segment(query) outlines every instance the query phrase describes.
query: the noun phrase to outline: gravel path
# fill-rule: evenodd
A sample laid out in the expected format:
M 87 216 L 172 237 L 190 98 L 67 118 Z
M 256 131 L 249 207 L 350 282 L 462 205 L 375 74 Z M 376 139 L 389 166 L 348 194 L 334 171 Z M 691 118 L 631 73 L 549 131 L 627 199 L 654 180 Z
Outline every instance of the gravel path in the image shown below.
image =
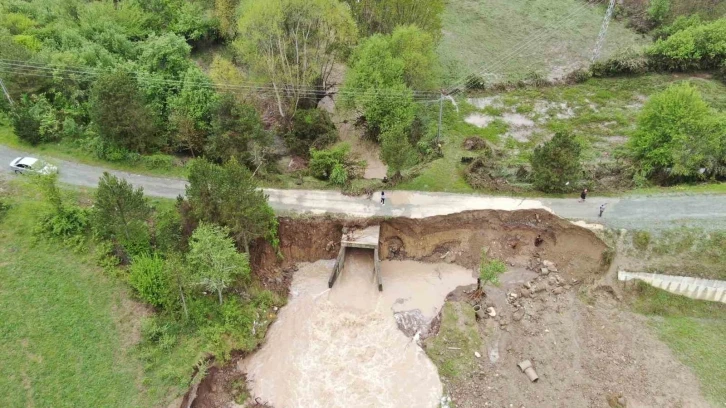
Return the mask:
M 565 218 L 600 224 L 613 228 L 640 229 L 651 230 L 684 225 L 709 229 L 726 228 L 726 195 L 672 195 L 632 196 L 617 198 L 602 198 L 591 195 L 585 203 L 578 202 L 577 198 L 567 199 L 525 199 L 462 194 L 392 191 L 387 193 L 386 205 L 381 205 L 377 194 L 370 199 L 363 197 L 347 197 L 336 191 L 322 190 L 288 190 L 266 189 L 272 207 L 278 212 L 340 213 L 358 217 L 375 216 L 404 216 L 416 218 L 448 214 L 469 210 L 492 209 L 508 210 L 546 208 Z M 147 176 L 112 170 L 61 160 L 52 160 L 60 168 L 60 182 L 87 187 L 95 187 L 104 170 L 124 178 L 135 185 L 143 187 L 146 194 L 159 197 L 174 198 L 184 193 L 185 181 L 180 179 Z M 16 157 L 29 154 L 0 145 L 0 164 L 5 172 L 9 171 L 8 163 Z M 598 218 L 598 207 L 607 202 L 607 208 L 602 218 Z

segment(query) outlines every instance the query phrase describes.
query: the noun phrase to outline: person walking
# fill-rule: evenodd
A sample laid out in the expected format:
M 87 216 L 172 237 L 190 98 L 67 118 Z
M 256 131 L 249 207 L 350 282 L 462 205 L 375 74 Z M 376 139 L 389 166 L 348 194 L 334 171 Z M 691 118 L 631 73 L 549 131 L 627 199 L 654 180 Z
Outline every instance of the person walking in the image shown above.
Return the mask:
M 604 213 L 605 209 L 607 203 L 602 204 L 599 208 L 599 217 L 602 217 L 603 213 Z
M 579 202 L 585 202 L 588 193 L 588 189 L 586 187 L 581 193 Z
M 382 205 L 385 205 L 385 192 L 383 191 L 381 191 L 381 197 L 380 201 Z

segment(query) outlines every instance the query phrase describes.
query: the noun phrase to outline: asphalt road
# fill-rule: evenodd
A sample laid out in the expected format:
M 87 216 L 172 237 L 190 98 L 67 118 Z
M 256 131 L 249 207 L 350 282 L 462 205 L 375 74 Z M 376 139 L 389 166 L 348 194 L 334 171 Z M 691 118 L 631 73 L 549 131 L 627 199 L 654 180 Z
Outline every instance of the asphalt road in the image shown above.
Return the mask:
M 543 208 L 548 209 L 564 218 L 602 224 L 614 228 L 639 229 L 651 230 L 684 225 L 709 229 L 726 228 L 726 195 L 674 195 L 630 196 L 619 198 L 590 196 L 585 203 L 579 203 L 577 197 L 570 199 L 529 199 L 460 194 L 392 191 L 387 193 L 386 205 L 381 205 L 379 193 L 370 198 L 344 196 L 338 192 L 326 190 L 288 190 L 266 189 L 271 206 L 278 212 L 312 213 L 316 214 L 335 213 L 359 217 L 374 216 L 403 216 L 417 218 L 454 213 L 468 210 L 495 209 L 509 210 Z M 141 186 L 147 195 L 169 198 L 174 198 L 184 193 L 186 181 L 179 179 L 147 176 L 117 171 L 62 160 L 52 159 L 59 168 L 59 178 L 61 182 L 77 186 L 95 187 L 104 170 L 126 179 L 136 186 Z M 0 164 L 5 172 L 10 172 L 8 165 L 15 157 L 32 155 L 0 145 Z M 606 210 L 602 218 L 598 218 L 598 207 L 607 202 Z

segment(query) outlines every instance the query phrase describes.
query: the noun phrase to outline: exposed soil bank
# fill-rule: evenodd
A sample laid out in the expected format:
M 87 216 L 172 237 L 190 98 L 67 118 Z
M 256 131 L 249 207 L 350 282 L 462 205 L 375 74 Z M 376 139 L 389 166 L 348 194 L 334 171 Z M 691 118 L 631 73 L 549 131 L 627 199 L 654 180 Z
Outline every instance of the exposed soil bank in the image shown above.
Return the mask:
M 343 227 L 362 227 L 381 224 L 380 253 L 383 259 L 406 259 L 454 263 L 470 269 L 478 269 L 482 249 L 487 248 L 490 257 L 499 258 L 514 266 L 529 267 L 531 258 L 536 254 L 555 263 L 564 271 L 577 278 L 586 278 L 605 271 L 606 267 L 602 263 L 603 255 L 609 248 L 593 232 L 575 225 L 544 210 L 531 210 L 509 211 L 483 210 L 419 219 L 399 218 L 362 220 L 328 217 L 304 218 L 280 218 L 279 232 L 281 260 L 269 244 L 260 241 L 251 257 L 254 270 L 259 272 L 265 284 L 282 291 L 289 286 L 290 275 L 274 271 L 288 268 L 299 262 L 312 262 L 323 259 L 332 259 L 337 256 Z M 535 246 L 535 238 L 539 235 L 544 240 L 540 246 Z

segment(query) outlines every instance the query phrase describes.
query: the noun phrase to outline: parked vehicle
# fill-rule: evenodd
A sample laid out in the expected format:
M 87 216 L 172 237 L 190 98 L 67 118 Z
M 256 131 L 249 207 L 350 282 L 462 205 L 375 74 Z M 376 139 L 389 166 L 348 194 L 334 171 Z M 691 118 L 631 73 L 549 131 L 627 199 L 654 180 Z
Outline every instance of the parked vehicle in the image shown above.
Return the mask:
M 10 162 L 10 168 L 17 174 L 43 174 L 45 175 L 55 173 L 58 171 L 57 167 L 37 158 L 29 157 L 19 157 Z

